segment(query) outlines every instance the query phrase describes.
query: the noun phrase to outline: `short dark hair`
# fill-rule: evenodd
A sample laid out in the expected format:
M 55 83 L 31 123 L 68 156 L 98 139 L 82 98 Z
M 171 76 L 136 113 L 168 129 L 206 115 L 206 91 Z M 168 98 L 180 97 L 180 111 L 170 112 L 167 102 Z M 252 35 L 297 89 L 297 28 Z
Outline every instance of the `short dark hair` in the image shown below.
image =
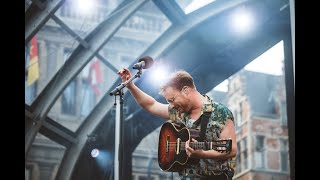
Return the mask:
M 183 87 L 186 86 L 193 88 L 195 88 L 195 85 L 192 76 L 187 72 L 183 70 L 178 70 L 170 75 L 168 79 L 160 86 L 160 94 L 164 94 L 163 93 L 168 87 L 172 87 L 179 90 L 182 90 Z

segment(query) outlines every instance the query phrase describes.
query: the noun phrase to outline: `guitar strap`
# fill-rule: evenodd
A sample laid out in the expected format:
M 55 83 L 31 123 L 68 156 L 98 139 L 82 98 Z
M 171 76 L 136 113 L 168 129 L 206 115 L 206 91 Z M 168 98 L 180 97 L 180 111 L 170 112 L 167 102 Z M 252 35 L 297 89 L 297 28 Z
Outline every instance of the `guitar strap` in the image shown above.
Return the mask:
M 204 112 L 201 116 L 200 118 L 201 124 L 200 134 L 198 138 L 197 137 L 197 141 L 199 141 L 204 142 L 206 131 L 208 122 L 211 115 L 211 112 Z

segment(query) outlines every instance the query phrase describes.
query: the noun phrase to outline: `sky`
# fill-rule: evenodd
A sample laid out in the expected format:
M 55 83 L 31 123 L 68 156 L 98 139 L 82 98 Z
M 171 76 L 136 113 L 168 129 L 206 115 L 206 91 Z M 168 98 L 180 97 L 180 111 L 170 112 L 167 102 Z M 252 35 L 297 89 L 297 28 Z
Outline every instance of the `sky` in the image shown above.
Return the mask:
M 212 2 L 216 0 L 193 0 L 184 10 L 185 13 L 187 14 L 192 12 Z
M 281 41 L 260 56 L 244 67 L 245 70 L 251 71 L 264 73 L 274 75 L 281 75 L 282 73 L 282 69 L 284 57 L 283 46 L 283 41 Z M 214 88 L 214 90 L 219 91 L 227 92 L 228 88 L 227 86 L 228 84 L 228 80 L 224 81 Z

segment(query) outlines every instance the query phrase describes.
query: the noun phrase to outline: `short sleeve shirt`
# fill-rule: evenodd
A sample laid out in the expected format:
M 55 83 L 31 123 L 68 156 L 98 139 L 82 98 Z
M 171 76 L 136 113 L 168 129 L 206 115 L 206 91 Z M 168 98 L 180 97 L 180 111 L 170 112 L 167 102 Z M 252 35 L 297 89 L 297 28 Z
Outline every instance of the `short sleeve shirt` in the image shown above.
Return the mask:
M 232 112 L 224 105 L 220 103 L 215 102 L 206 95 L 204 95 L 206 98 L 201 110 L 201 116 L 205 112 L 212 112 L 207 125 L 205 140 L 208 141 L 218 140 L 220 136 L 221 131 L 222 131 L 226 124 L 226 119 L 230 119 L 234 122 L 234 118 Z M 234 172 L 235 163 L 234 159 L 221 160 L 207 159 L 200 159 L 199 163 L 192 165 L 188 167 L 196 170 L 195 172 L 201 172 L 200 176 L 201 175 L 208 175 L 213 174 L 218 175 L 227 169 L 228 169 Z M 200 130 L 201 123 L 195 123 L 194 124 L 195 120 L 191 119 L 189 113 L 180 113 L 177 109 L 169 107 L 169 116 L 171 121 L 177 123 L 183 123 L 187 128 Z

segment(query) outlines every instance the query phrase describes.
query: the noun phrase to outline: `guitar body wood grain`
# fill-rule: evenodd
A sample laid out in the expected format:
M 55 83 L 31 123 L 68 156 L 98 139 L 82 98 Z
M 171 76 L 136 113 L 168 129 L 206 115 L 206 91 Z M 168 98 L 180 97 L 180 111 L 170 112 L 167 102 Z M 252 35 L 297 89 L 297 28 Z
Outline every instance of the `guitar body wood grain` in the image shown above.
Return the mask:
M 197 159 L 189 158 L 186 153 L 184 149 L 184 146 L 178 153 L 176 150 L 177 143 L 177 139 L 180 138 L 181 142 L 185 142 L 190 139 L 190 134 L 189 130 L 185 127 L 176 128 L 176 127 L 173 123 L 167 122 L 162 125 L 159 138 L 158 155 L 158 160 L 160 168 L 164 171 L 176 172 L 182 170 L 185 165 L 188 164 L 192 163 L 190 164 L 196 163 L 200 160 Z

